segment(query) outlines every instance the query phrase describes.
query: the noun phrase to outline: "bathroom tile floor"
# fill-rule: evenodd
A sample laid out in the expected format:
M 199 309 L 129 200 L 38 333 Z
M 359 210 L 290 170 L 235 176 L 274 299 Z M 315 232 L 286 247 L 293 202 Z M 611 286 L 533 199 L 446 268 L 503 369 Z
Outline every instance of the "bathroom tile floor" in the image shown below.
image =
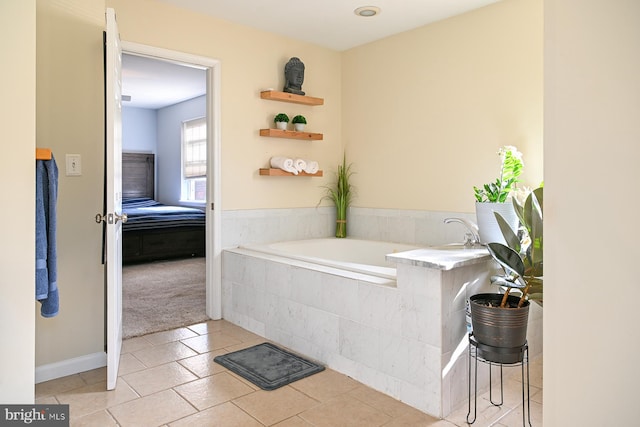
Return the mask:
M 443 427 L 466 426 L 467 403 L 462 405 L 444 420 L 436 419 L 330 369 L 269 392 L 262 390 L 214 362 L 214 356 L 265 342 L 263 338 L 221 319 L 126 340 L 123 344 L 118 383 L 115 391 L 106 391 L 106 367 L 36 384 L 36 404 L 70 404 L 71 426 L 179 426 L 254 427 L 267 426 L 290 427 L 319 426 L 341 427 L 356 426 L 422 426 Z M 472 426 L 522 426 L 520 373 L 519 368 L 512 372 L 505 372 L 505 404 L 498 408 L 489 403 L 488 392 L 478 393 L 478 419 Z M 531 418 L 533 426 L 542 426 L 542 358 L 531 362 Z

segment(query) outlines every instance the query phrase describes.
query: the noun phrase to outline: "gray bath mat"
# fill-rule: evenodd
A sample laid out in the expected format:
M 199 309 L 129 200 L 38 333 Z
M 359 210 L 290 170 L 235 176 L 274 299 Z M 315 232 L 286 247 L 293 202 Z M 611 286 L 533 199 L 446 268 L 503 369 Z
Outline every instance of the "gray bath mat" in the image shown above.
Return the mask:
M 215 357 L 214 361 L 255 384 L 264 390 L 273 390 L 326 369 L 324 367 L 312 362 L 269 343 L 263 343 L 252 347 Z

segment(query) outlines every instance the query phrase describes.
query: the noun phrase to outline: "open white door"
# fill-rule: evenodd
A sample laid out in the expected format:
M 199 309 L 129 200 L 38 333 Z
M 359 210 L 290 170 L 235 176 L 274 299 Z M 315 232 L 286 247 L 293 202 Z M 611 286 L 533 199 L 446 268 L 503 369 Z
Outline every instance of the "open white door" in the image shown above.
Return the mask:
M 106 211 L 105 215 L 106 229 L 106 256 L 105 260 L 106 276 L 106 288 L 107 380 L 107 390 L 115 389 L 118 375 L 118 369 L 122 343 L 122 222 L 126 220 L 126 216 L 122 217 L 122 182 L 121 167 L 122 146 L 121 123 L 121 61 L 122 57 L 121 48 L 114 9 L 106 9 L 105 71 L 105 118 L 106 158 L 105 162 L 106 198 Z

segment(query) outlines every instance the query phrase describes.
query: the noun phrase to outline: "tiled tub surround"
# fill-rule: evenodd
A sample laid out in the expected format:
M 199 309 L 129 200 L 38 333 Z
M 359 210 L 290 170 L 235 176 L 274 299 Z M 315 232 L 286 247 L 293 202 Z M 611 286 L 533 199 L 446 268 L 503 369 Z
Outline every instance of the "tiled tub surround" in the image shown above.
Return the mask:
M 225 210 L 222 214 L 222 248 L 234 248 L 240 245 L 328 237 L 332 237 L 335 232 L 336 209 L 330 205 L 316 208 Z M 423 246 L 431 246 L 463 241 L 466 229 L 460 224 L 443 224 L 446 217 L 459 217 L 475 222 L 475 215 L 466 213 L 414 210 L 380 209 L 350 207 L 347 216 L 349 237 L 368 240 L 395 242 Z
M 443 250 L 427 249 L 397 254 L 389 257 L 398 263 L 397 280 L 382 278 L 238 248 L 223 251 L 223 317 L 231 322 L 319 361 L 336 370 L 434 416 L 444 417 L 467 398 L 467 361 L 466 350 L 465 301 L 470 295 L 487 290 L 492 262 L 485 250 Z

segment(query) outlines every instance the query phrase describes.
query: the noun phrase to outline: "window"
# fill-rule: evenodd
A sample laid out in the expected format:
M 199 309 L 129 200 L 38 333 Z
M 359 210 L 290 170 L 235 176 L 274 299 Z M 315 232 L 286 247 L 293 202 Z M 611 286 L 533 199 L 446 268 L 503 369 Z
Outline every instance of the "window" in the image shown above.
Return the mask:
M 183 122 L 182 133 L 182 195 L 181 199 L 185 201 L 202 202 L 206 202 L 206 173 L 207 161 L 206 157 L 207 145 L 206 117 L 200 118 Z

